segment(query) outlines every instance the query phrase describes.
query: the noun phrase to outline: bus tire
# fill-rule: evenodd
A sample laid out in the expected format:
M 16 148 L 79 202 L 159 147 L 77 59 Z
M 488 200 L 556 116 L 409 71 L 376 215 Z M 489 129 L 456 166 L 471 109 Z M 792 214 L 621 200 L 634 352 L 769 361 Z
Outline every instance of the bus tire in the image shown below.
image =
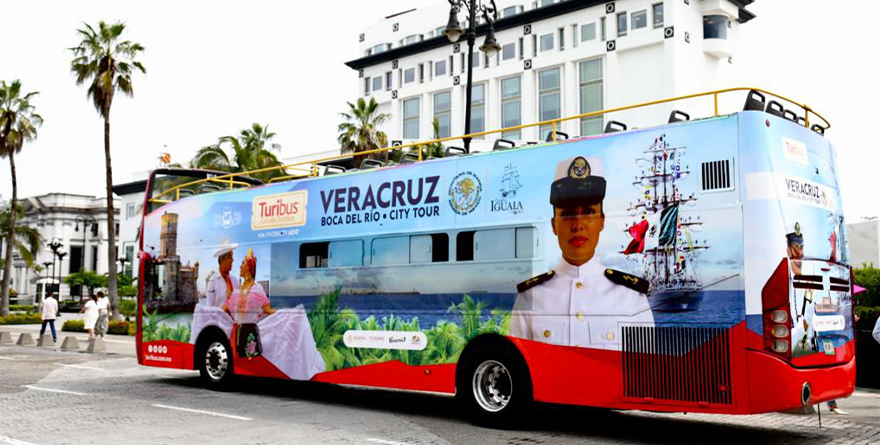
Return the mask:
M 497 428 L 508 428 L 513 426 L 533 408 L 532 384 L 526 363 L 517 350 L 511 345 L 498 342 L 489 342 L 479 347 L 464 359 L 462 371 L 456 381 L 456 397 L 463 407 L 469 418 L 479 425 Z
M 217 333 L 209 333 L 200 337 L 198 343 L 199 347 L 196 350 L 196 359 L 201 378 L 209 388 L 216 389 L 227 389 L 230 385 L 233 379 L 233 352 L 228 340 L 224 336 Z

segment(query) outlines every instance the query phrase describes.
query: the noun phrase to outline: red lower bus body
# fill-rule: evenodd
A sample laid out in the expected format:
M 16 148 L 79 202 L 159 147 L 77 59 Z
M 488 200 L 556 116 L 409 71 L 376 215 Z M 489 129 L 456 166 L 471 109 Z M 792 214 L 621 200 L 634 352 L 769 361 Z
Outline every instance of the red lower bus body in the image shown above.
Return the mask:
M 729 354 L 729 372 L 722 388 L 709 388 L 729 393 L 725 403 L 719 403 L 717 397 L 703 397 L 699 390 L 679 383 L 700 381 L 699 370 L 713 367 L 702 349 L 715 347 L 710 342 L 685 354 L 676 356 L 654 355 L 649 359 L 657 362 L 655 369 L 662 371 L 652 379 L 633 374 L 628 384 L 624 368 L 625 352 L 561 346 L 508 337 L 516 345 L 528 364 L 536 402 L 667 412 L 695 412 L 737 414 L 752 414 L 801 408 L 801 391 L 806 382 L 812 390 L 809 404 L 814 404 L 850 395 L 854 391 L 855 372 L 854 347 L 851 340 L 836 352 L 849 360 L 841 364 L 828 366 L 796 367 L 784 360 L 746 345 L 760 344 L 761 337 L 747 329 L 743 322 L 729 330 L 730 343 L 724 348 Z M 451 394 L 455 393 L 455 364 L 412 366 L 396 361 L 392 361 L 316 374 L 312 381 L 349 385 Z M 139 362 L 144 365 L 193 370 L 193 344 L 172 341 L 157 341 L 140 345 Z M 284 378 L 284 374 L 263 357 L 235 359 L 235 373 L 239 375 L 278 378 Z M 655 386 L 647 389 L 665 397 L 627 397 L 626 385 Z

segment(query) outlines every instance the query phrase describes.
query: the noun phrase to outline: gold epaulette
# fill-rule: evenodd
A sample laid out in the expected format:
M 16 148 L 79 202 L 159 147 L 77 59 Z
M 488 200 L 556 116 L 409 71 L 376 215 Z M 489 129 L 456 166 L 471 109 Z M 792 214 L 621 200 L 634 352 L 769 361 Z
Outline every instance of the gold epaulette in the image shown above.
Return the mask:
M 642 278 L 619 271 L 611 269 L 606 269 L 604 274 L 606 278 L 616 284 L 624 286 L 643 294 L 647 294 L 649 289 L 649 282 Z
M 544 283 L 552 279 L 555 275 L 555 271 L 551 270 L 543 274 L 536 276 L 518 284 L 517 287 L 517 292 L 522 293 L 529 289 L 533 287 Z

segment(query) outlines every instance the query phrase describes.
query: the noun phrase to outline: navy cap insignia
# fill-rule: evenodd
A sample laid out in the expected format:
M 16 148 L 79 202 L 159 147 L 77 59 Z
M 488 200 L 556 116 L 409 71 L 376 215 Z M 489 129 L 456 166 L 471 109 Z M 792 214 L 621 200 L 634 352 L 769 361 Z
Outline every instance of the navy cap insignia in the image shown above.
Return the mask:
M 591 170 L 590 165 L 584 157 L 577 157 L 571 162 L 568 172 L 568 176 L 573 179 L 585 179 L 590 176 Z
M 800 234 L 801 236 L 801 231 L 799 222 L 796 222 L 794 227 L 795 229 L 795 234 L 799 236 Z
M 555 275 L 555 271 L 551 270 L 550 271 L 527 280 L 518 284 L 517 286 L 517 290 L 519 293 L 523 293 L 531 288 L 544 283 L 552 279 Z
M 643 294 L 647 294 L 649 289 L 649 282 L 642 278 L 612 269 L 605 269 L 605 276 L 609 281 L 636 291 Z

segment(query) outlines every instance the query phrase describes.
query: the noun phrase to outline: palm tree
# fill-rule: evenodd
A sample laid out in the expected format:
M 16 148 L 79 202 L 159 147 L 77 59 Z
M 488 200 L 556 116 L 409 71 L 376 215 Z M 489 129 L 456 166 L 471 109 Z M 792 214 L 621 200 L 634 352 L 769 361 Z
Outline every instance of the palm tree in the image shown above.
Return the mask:
M 363 98 L 359 98 L 355 104 L 347 102 L 350 111 L 339 114 L 348 121 L 340 124 L 338 128 L 339 132 L 338 141 L 341 145 L 341 154 L 355 153 L 354 163 L 357 168 L 365 157 L 358 156 L 357 153 L 386 147 L 388 143 L 386 134 L 376 128 L 391 118 L 390 114 L 377 113 L 378 105 L 374 98 L 370 98 L 370 103 L 366 102 Z
M 283 165 L 270 149 L 277 149 L 279 145 L 268 143 L 277 134 L 268 130 L 268 125 L 264 126 L 254 122 L 251 127 L 241 130 L 238 136 L 224 136 L 219 138 L 217 143 L 201 148 L 190 163 L 191 167 L 225 171 L 232 173 L 237 173 L 273 167 L 279 167 Z M 253 177 L 266 181 L 276 177 L 282 177 L 288 175 L 284 169 L 278 169 L 252 174 Z M 227 153 L 227 146 L 231 148 L 232 154 L 231 158 Z
M 141 44 L 120 39 L 126 25 L 120 22 L 109 25 L 99 20 L 97 32 L 89 23 L 77 30 L 81 39 L 78 46 L 70 48 L 74 55 L 71 65 L 71 70 L 76 76 L 76 84 L 81 85 L 88 82 L 87 97 L 91 99 L 95 108 L 104 120 L 104 147 L 106 174 L 107 218 L 109 278 L 108 291 L 112 309 L 112 319 L 116 320 L 120 319 L 116 280 L 117 274 L 116 270 L 117 256 L 112 185 L 113 187 L 110 145 L 110 112 L 114 97 L 117 91 L 129 96 L 133 96 L 132 75 L 136 70 L 146 74 L 144 66 L 135 59 L 145 49 Z
M 14 155 L 22 150 L 25 141 L 30 141 L 37 137 L 36 127 L 42 124 L 42 117 L 34 112 L 34 108 L 30 103 L 30 99 L 39 93 L 33 92 L 22 95 L 20 81 L 16 80 L 9 84 L 5 81 L 0 82 L 0 157 L 8 157 L 11 171 L 12 189 L 12 197 L 8 214 L 8 219 L 3 226 L 6 230 L 5 239 L 11 242 L 6 243 L 5 261 L 3 266 L 2 293 L 0 300 L 0 316 L 8 315 L 9 305 L 9 285 L 11 274 L 12 258 L 16 236 L 16 218 L 18 214 L 17 201 L 17 181 Z

